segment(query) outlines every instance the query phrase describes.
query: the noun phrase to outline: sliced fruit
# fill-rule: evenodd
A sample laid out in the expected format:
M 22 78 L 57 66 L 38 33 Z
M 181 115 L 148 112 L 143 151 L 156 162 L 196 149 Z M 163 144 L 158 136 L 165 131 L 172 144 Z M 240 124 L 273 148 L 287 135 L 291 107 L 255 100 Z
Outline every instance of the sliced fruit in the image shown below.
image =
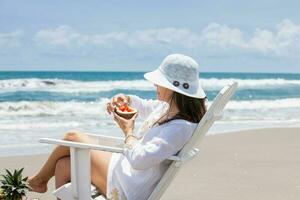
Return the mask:
M 118 115 L 127 119 L 133 118 L 132 117 L 137 111 L 137 110 L 129 106 L 125 105 L 126 106 L 121 106 L 118 108 L 116 107 L 115 111 Z

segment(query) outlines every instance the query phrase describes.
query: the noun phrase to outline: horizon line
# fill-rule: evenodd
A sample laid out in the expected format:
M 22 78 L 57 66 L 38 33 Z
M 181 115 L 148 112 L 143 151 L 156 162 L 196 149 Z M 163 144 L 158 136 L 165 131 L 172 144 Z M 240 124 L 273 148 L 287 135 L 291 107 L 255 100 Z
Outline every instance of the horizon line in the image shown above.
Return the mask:
M 136 73 L 144 73 L 152 71 L 153 70 L 147 71 L 136 71 L 132 70 L 126 71 L 122 70 L 118 71 L 117 70 L 113 71 L 105 70 L 67 70 L 1 70 L 0 68 L 0 73 L 3 72 L 89 72 L 103 72 L 118 73 L 122 72 Z M 290 72 L 278 71 L 274 72 L 262 71 L 252 72 L 254 71 L 201 71 L 200 74 L 203 73 L 244 73 L 263 74 L 300 74 L 300 72 Z

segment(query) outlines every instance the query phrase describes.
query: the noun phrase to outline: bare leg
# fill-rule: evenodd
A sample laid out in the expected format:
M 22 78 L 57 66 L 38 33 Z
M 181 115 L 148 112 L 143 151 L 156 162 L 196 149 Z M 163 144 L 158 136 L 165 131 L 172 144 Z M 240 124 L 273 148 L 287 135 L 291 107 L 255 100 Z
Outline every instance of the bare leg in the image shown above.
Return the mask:
M 91 152 L 91 179 L 92 183 L 96 186 L 100 193 L 106 195 L 107 189 L 107 177 L 109 165 L 112 155 L 112 153 L 108 152 L 93 150 Z
M 56 163 L 60 158 L 70 155 L 70 151 L 68 147 L 61 146 L 57 146 L 52 152 L 45 163 L 41 169 L 35 176 L 31 177 L 28 178 L 28 183 L 33 191 L 41 193 L 43 193 L 47 191 L 47 184 L 51 177 L 54 175 Z
M 47 184 L 50 179 L 54 176 L 55 172 L 56 165 L 59 159 L 70 155 L 70 151 L 69 147 L 59 146 L 57 146 L 53 151 L 39 172 L 34 176 L 29 178 L 28 182 L 33 191 L 41 193 L 43 193 L 47 191 Z M 74 141 L 78 142 L 89 143 L 94 143 L 94 141 L 92 140 L 87 136 L 83 134 L 71 132 L 65 135 L 64 140 Z M 111 155 L 111 153 L 106 153 L 106 152 L 102 155 L 107 155 L 102 158 L 96 158 L 105 161 L 104 163 L 109 163 Z M 102 180 L 98 180 L 99 184 L 104 185 Z M 93 172 L 93 167 L 92 168 L 92 174 Z M 93 152 L 92 150 L 91 153 Z M 105 179 L 106 181 L 106 176 Z M 92 164 L 93 165 L 93 161 Z
M 107 152 L 92 150 L 91 153 L 91 180 L 92 182 L 102 194 L 106 195 L 107 187 L 106 189 L 107 180 L 107 176 L 109 164 L 111 157 L 111 153 Z M 70 162 L 70 158 L 69 156 L 61 158 L 58 162 L 57 161 L 55 172 L 56 188 L 57 188 L 61 186 L 70 181 L 71 177 Z
M 55 175 L 55 187 L 58 188 L 65 184 L 65 183 L 70 182 L 71 176 L 70 163 L 70 159 L 69 155 L 58 160 L 57 164 L 56 162 Z
M 70 168 L 70 159 L 69 155 L 58 160 L 57 164 L 56 162 L 55 175 L 55 187 L 58 188 L 65 184 L 65 183 L 70 182 L 71 173 Z M 58 197 L 57 200 L 60 200 Z

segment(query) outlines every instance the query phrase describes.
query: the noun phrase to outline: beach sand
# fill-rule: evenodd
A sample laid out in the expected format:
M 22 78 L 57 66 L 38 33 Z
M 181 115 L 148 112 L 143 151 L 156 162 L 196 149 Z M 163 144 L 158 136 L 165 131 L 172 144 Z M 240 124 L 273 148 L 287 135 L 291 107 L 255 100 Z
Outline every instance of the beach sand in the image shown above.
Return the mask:
M 184 199 L 195 200 L 203 199 L 208 200 L 300 200 L 300 128 L 275 128 L 273 129 L 262 129 L 242 131 L 215 135 L 210 135 L 204 138 L 199 156 L 186 164 L 179 172 L 177 176 L 161 199 L 166 200 L 180 200 Z M 35 155 L 31 156 L 0 157 L 0 171 L 2 174 L 5 168 L 12 169 L 24 167 L 24 176 L 33 175 L 41 166 L 45 161 L 48 155 Z M 28 199 L 38 198 L 41 200 L 46 200 L 55 199 L 50 192 L 54 189 L 54 178 L 48 184 L 49 189 L 47 193 L 43 194 L 29 192 Z

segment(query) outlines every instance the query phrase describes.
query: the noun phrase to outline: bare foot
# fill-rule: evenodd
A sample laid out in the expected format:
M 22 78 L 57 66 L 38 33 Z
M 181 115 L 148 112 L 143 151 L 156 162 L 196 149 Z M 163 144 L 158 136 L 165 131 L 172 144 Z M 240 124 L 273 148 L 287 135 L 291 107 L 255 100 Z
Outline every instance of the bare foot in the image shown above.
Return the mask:
M 30 191 L 32 191 L 40 193 L 45 193 L 47 190 L 47 181 L 42 180 L 36 176 L 31 176 L 33 177 L 29 177 L 27 181 L 30 188 Z

